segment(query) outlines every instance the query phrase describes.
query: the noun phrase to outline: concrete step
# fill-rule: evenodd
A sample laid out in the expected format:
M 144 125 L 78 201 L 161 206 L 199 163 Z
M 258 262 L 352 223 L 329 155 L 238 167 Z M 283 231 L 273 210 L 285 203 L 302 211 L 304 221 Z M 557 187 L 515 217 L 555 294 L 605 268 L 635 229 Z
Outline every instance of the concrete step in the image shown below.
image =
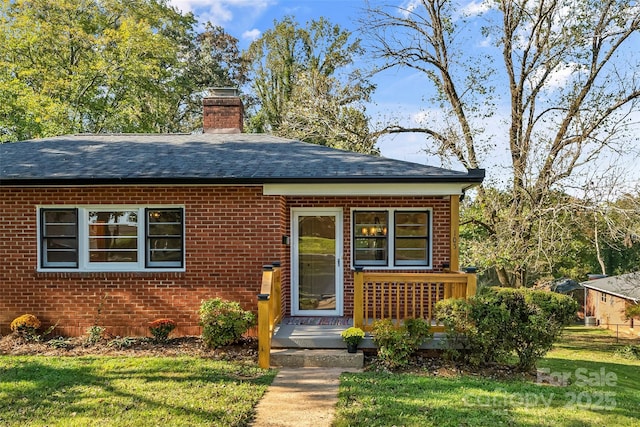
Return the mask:
M 356 368 L 361 369 L 364 363 L 364 355 L 362 351 L 355 353 L 348 353 L 346 349 L 342 350 L 318 349 L 271 349 L 270 360 L 271 366 L 278 367 L 289 367 L 293 368 L 306 367 Z
M 331 326 L 319 326 L 281 325 L 278 326 L 272 339 L 271 347 L 285 349 L 289 348 L 294 349 L 346 349 L 346 344 L 339 334 L 346 328 Z M 432 340 L 429 340 L 420 347 L 423 349 L 443 349 L 447 347 L 447 341 L 445 333 L 436 332 Z M 373 341 L 371 334 L 367 333 L 363 341 L 359 344 L 359 348 L 364 349 L 373 349 L 377 348 Z

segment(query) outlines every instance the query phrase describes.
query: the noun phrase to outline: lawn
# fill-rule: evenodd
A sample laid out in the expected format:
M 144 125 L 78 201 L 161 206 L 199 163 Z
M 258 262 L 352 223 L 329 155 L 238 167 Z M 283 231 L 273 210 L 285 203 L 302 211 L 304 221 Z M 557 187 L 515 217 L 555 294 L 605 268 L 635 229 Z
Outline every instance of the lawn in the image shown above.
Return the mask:
M 56 357 L 34 356 L 0 356 L 0 426 L 198 426 L 244 426 L 249 424 L 253 416 L 255 406 L 272 380 L 275 373 L 239 363 L 191 357 Z
M 495 380 L 470 375 L 447 377 L 416 374 L 388 374 L 372 372 L 357 374 L 344 374 L 341 382 L 336 426 L 499 426 L 637 426 L 640 422 L 640 360 L 631 361 L 615 355 L 615 349 L 623 344 L 615 344 L 615 337 L 607 331 L 592 328 L 576 327 L 567 330 L 561 340 L 538 366 L 541 373 L 540 380 Z M 549 380 L 557 380 L 558 385 L 548 385 Z

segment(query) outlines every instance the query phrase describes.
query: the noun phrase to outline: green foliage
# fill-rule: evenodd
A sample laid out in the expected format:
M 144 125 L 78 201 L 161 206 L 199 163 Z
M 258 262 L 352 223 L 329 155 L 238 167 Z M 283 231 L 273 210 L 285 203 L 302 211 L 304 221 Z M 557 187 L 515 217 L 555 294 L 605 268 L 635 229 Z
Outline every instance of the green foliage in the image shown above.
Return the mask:
M 576 302 L 568 296 L 548 292 L 506 288 L 487 288 L 482 292 L 468 300 L 456 300 L 452 302 L 439 302 L 436 307 L 437 317 L 444 325 L 453 347 L 450 352 L 454 358 L 477 365 L 506 361 L 514 353 L 518 358 L 518 368 L 524 372 L 533 368 L 536 362 L 548 352 L 562 331 L 562 327 L 570 322 L 574 317 L 578 307 Z
M 377 153 L 375 146 L 376 138 L 369 130 L 369 124 L 364 105 L 374 88 L 356 65 L 358 56 L 363 54 L 359 39 L 353 40 L 349 32 L 323 18 L 311 21 L 303 29 L 290 17 L 285 17 L 282 21 L 276 22 L 272 30 L 265 31 L 261 37 L 252 43 L 245 56 L 251 65 L 252 89 L 255 96 L 255 108 L 248 124 L 249 130 L 255 132 L 269 132 L 282 136 L 331 147 L 371 154 Z
M 49 335 L 56 328 L 57 324 L 51 326 L 39 335 L 38 330 L 41 326 L 41 322 L 36 316 L 29 314 L 25 314 L 13 320 L 10 325 L 10 329 L 23 340 L 28 341 L 40 342 L 44 336 Z
M 637 89 L 640 78 L 636 36 L 640 30 L 640 15 L 635 1 L 556 0 L 551 2 L 535 1 L 484 1 L 482 13 L 468 13 L 461 19 L 452 19 L 460 10 L 460 1 L 415 1 L 408 11 L 401 6 L 369 1 L 361 24 L 381 71 L 399 67 L 411 71 L 434 94 L 424 99 L 422 120 L 407 127 L 399 118 L 385 128 L 388 133 L 419 133 L 426 138 L 425 150 L 446 164 L 458 164 L 470 169 L 495 164 L 492 160 L 506 150 L 508 161 L 500 167 L 499 177 L 488 179 L 475 192 L 475 210 L 460 223 L 468 226 L 464 233 L 476 237 L 461 252 L 461 260 L 471 259 L 471 264 L 491 268 L 501 286 L 525 287 L 548 275 L 559 277 L 565 272 L 585 273 L 584 258 L 577 263 L 570 252 L 582 255 L 594 254 L 598 236 L 615 230 L 611 248 L 618 251 L 625 241 L 638 240 L 639 232 L 626 233 L 625 222 L 638 225 L 638 209 L 625 209 L 628 218 L 621 222 L 613 209 L 602 209 L 613 194 L 619 194 L 626 169 L 602 167 L 603 160 L 621 155 L 633 159 L 638 124 L 627 113 L 636 109 L 640 94 Z M 586 230 L 595 230 L 588 239 L 593 245 L 574 244 Z M 492 120 L 504 120 L 505 126 L 492 130 L 484 125 Z M 495 49 L 468 49 L 488 39 Z M 498 74 L 511 83 L 498 89 L 495 85 Z M 571 195 L 562 193 L 559 188 L 578 188 Z M 608 274 L 617 274 L 616 267 L 605 264 Z M 564 31 L 549 31 L 561 22 Z M 592 223 L 593 212 L 598 212 L 597 227 Z M 558 84 L 560 71 L 567 77 Z M 635 266 L 616 257 L 629 267 Z M 476 32 L 468 28 L 483 28 Z
M 149 323 L 149 329 L 156 342 L 163 342 L 167 341 L 169 334 L 174 330 L 176 326 L 176 322 L 171 319 L 165 318 L 161 318 Z
M 450 358 L 466 363 L 472 363 L 470 358 L 478 352 L 470 352 L 470 342 L 467 337 L 477 335 L 477 330 L 475 325 L 471 320 L 471 305 L 464 299 L 444 299 L 437 302 L 435 308 L 435 316 L 438 322 L 444 326 L 447 336 L 449 345 L 445 351 Z
M 16 318 L 11 322 L 10 327 L 11 331 L 26 341 L 39 341 L 40 337 L 37 332 L 41 325 L 40 320 L 36 316 L 29 314 L 25 314 Z
M 216 348 L 237 342 L 248 329 L 255 325 L 256 318 L 254 314 L 248 311 L 243 310 L 237 302 L 226 301 L 218 298 L 207 300 L 202 302 L 200 310 L 200 324 L 203 328 L 202 334 L 202 338 L 206 346 L 210 348 Z
M 373 325 L 373 341 L 378 347 L 378 362 L 384 369 L 394 370 L 402 368 L 408 365 L 411 355 L 417 351 L 422 343 L 433 336 L 428 322 L 423 319 L 406 319 L 402 325 L 396 326 L 391 319 L 384 319 L 375 322 Z
M 615 350 L 615 354 L 620 357 L 625 359 L 636 360 L 640 360 L 640 345 L 626 345 L 622 347 Z
M 132 337 L 116 337 L 108 342 L 107 345 L 108 347 L 112 347 L 120 350 L 130 348 L 138 342 L 138 340 Z
M 341 336 L 344 341 L 349 344 L 357 345 L 364 339 L 365 335 L 364 331 L 362 329 L 355 327 L 350 327 L 341 332 Z
M 183 15 L 164 0 L 18 0 L 0 2 L 0 100 L 0 142 L 19 140 L 78 132 L 163 132 L 190 131 L 201 126 L 202 94 L 205 87 L 239 85 L 246 81 L 246 68 L 237 47 L 238 40 L 225 33 L 221 28 L 206 24 L 202 33 L 196 34 L 196 21 L 192 14 Z
M 102 340 L 105 328 L 100 326 L 95 325 L 88 328 L 86 332 L 87 336 L 85 340 L 85 345 L 90 346 L 96 345 L 98 343 Z
M 47 340 L 47 345 L 53 348 L 58 349 L 64 349 L 68 348 L 71 344 L 71 339 L 69 338 L 61 337 L 51 338 L 48 342 Z
M 525 291 L 524 293 L 526 302 L 535 305 L 542 311 L 542 315 L 545 316 L 555 323 L 563 326 L 572 323 L 576 318 L 577 311 L 579 307 L 577 302 L 569 296 L 555 292 L 535 291 Z
M 640 304 L 637 304 L 633 305 L 628 305 L 625 310 L 625 314 L 628 319 L 633 318 L 640 318 Z

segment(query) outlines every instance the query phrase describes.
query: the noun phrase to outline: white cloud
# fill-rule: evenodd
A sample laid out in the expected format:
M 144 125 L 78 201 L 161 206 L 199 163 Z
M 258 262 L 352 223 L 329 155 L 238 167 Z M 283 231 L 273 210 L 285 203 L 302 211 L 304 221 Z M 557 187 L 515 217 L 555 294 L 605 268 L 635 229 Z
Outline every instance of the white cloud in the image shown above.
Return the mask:
M 554 90 L 566 86 L 569 81 L 582 71 L 582 65 L 575 63 L 561 63 L 552 70 L 546 80 L 545 86 L 547 90 Z M 536 82 L 541 79 L 545 71 L 543 68 L 540 68 L 535 75 L 534 78 Z
M 478 43 L 478 47 L 482 47 L 484 48 L 493 46 L 493 40 L 491 36 L 489 36 L 484 38 Z
M 406 18 L 416 9 L 421 5 L 421 1 L 419 0 L 407 0 L 402 4 L 400 5 L 401 11 L 401 15 L 405 18 Z
M 243 32 L 241 37 L 246 40 L 253 41 L 259 38 L 261 34 L 260 30 L 254 28 L 254 29 Z
M 234 12 L 243 12 L 238 14 L 244 16 L 249 15 L 254 16 L 263 12 L 270 5 L 274 3 L 274 0 L 169 0 L 169 4 L 176 7 L 183 12 L 192 12 L 196 15 L 200 22 L 205 22 L 210 21 L 212 24 L 221 26 L 234 20 Z
M 481 0 L 479 1 L 473 0 L 465 6 L 464 5 L 460 11 L 461 15 L 466 16 L 478 16 L 482 15 L 488 11 L 489 11 L 491 7 L 488 2 Z

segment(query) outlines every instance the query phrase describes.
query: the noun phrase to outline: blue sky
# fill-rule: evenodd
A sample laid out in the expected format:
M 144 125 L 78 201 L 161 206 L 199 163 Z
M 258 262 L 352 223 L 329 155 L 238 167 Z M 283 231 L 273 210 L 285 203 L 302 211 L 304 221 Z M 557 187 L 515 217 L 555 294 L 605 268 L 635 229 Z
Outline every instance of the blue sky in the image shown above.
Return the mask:
M 185 12 L 192 11 L 201 22 L 210 21 L 225 28 L 227 32 L 239 39 L 241 49 L 245 48 L 264 31 L 272 28 L 274 20 L 281 20 L 284 16 L 291 15 L 301 24 L 322 16 L 358 35 L 359 19 L 363 17 L 364 0 L 169 0 L 170 4 Z M 425 77 L 407 69 L 393 69 L 377 75 L 372 80 L 378 86 L 373 96 L 373 103 L 366 108 L 374 123 L 393 116 L 399 118 L 404 125 L 416 125 L 427 110 L 432 114 L 431 121 L 439 117 L 436 109 L 426 110 L 425 98 L 429 96 L 430 89 Z M 416 134 L 402 134 L 380 138 L 378 145 L 383 156 L 403 160 L 461 169 L 460 165 L 441 164 L 439 159 L 427 155 L 424 151 L 427 142 L 423 136 Z M 505 123 L 499 118 L 509 116 L 509 107 L 506 105 L 497 109 L 497 115 L 483 124 L 493 136 L 495 148 L 486 154 L 481 165 L 487 169 L 488 176 L 501 182 L 509 164 Z M 465 29 L 472 38 L 468 47 L 473 53 L 495 49 L 488 40 L 479 35 L 478 22 L 471 22 Z M 640 174 L 636 165 L 639 153 L 620 159 L 609 160 L 619 167 L 631 170 L 632 181 L 637 181 Z M 462 0 L 466 12 L 472 15 L 482 15 L 482 0 Z M 556 85 L 561 86 L 565 80 L 571 78 L 571 70 L 559 70 Z M 383 4 L 394 4 L 410 7 L 415 0 L 385 0 Z M 635 111 L 636 127 L 640 135 L 640 113 Z M 631 55 L 639 55 L 638 46 L 631 47 Z M 507 83 L 497 81 L 498 90 Z
M 240 47 L 244 49 L 263 32 L 273 27 L 274 20 L 279 20 L 288 15 L 294 16 L 297 22 L 302 24 L 322 16 L 356 34 L 359 26 L 358 20 L 363 14 L 362 10 L 365 4 L 363 0 L 170 0 L 170 4 L 174 5 L 184 12 L 192 11 L 201 22 L 210 21 L 225 28 L 227 32 L 240 40 Z M 368 111 L 372 116 L 383 117 L 392 113 L 408 117 L 419 112 L 420 100 L 425 94 L 415 88 L 425 83 L 413 73 L 403 70 L 392 70 L 372 78 L 378 87 L 374 95 L 374 103 L 368 106 Z M 422 151 L 425 143 L 424 138 L 418 135 L 405 135 L 401 136 L 382 138 L 378 144 L 383 156 L 421 163 L 439 164 L 438 159 L 431 159 Z

